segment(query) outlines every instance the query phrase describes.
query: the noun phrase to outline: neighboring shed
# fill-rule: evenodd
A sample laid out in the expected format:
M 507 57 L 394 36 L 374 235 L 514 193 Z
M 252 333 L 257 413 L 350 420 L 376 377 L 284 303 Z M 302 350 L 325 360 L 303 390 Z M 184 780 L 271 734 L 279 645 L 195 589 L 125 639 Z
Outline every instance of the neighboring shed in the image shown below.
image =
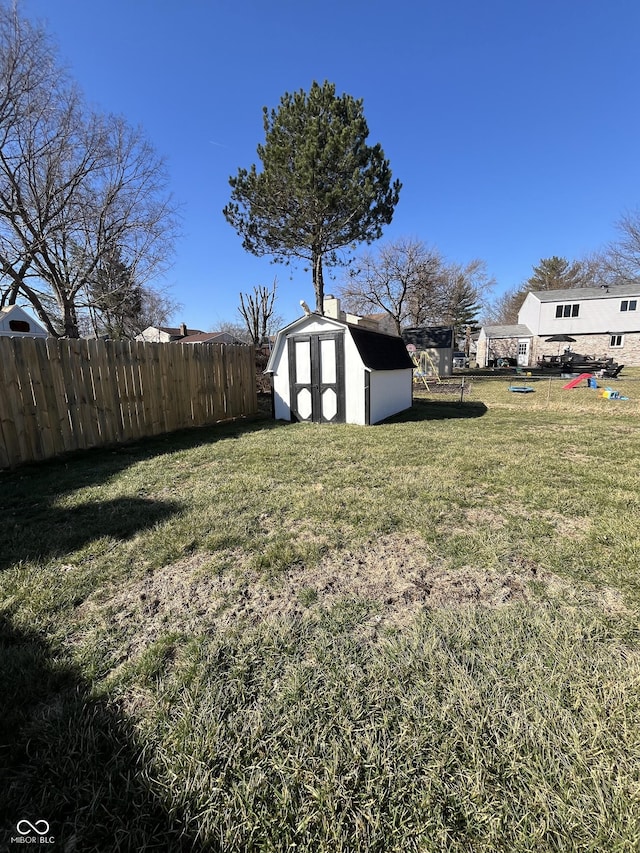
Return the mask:
M 0 309 L 0 335 L 7 336 L 48 337 L 48 332 L 22 308 L 16 305 L 11 305 Z
M 428 355 L 427 364 L 433 364 L 438 376 L 452 376 L 454 342 L 452 328 L 443 326 L 431 327 L 422 326 L 403 329 L 401 334 L 405 345 L 412 348 L 418 358 L 422 352 Z
M 519 366 L 529 366 L 532 353 L 532 346 L 533 336 L 531 331 L 525 324 L 516 324 L 514 325 L 507 325 L 485 326 L 481 328 L 477 346 L 477 361 L 481 367 L 494 366 L 502 359 L 516 360 Z
M 274 395 L 274 414 L 277 419 L 301 421 L 364 424 L 374 424 L 411 406 L 413 365 L 401 338 L 384 334 L 335 319 L 311 313 L 295 321 L 278 333 L 265 373 L 272 375 Z

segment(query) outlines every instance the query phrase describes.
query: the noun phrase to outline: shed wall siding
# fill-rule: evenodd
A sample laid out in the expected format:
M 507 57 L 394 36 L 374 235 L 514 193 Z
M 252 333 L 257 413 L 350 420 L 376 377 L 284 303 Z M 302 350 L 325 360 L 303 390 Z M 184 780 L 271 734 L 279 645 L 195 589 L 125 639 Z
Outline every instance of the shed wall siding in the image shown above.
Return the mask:
M 281 420 L 291 420 L 290 402 L 290 385 L 289 366 L 286 352 L 279 358 L 277 373 L 273 376 L 274 399 L 274 414 L 276 419 Z
M 377 423 L 392 415 L 411 407 L 412 403 L 412 370 L 394 370 L 392 371 L 378 371 L 371 373 L 371 410 L 370 415 L 372 424 Z
M 344 337 L 345 373 L 345 396 L 346 400 L 345 419 L 346 423 L 365 424 L 364 367 L 354 341 L 346 331 Z M 277 371 L 274 375 L 274 412 L 276 419 L 291 420 L 290 403 L 290 375 L 286 348 L 288 337 L 282 336 L 282 352 L 278 353 Z M 296 328 L 289 338 L 295 335 L 333 331 L 344 331 L 344 327 L 329 322 L 312 320 L 306 325 Z
M 350 334 L 345 333 L 345 371 L 346 403 L 345 422 L 353 424 L 366 424 L 365 399 L 365 369 L 355 344 Z

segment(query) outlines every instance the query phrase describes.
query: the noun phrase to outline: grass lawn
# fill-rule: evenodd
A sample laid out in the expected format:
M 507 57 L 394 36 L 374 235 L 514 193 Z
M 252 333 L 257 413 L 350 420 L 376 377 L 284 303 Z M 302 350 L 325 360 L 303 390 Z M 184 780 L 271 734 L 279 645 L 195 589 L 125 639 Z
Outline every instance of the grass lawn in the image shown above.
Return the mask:
M 0 767 L 0 849 L 12 849 L 18 820 L 47 821 L 60 851 L 311 851 L 315 853 L 485 851 L 638 851 L 640 847 L 640 441 L 640 370 L 609 383 L 630 399 L 605 401 L 593 388 L 563 391 L 561 379 L 532 381 L 532 394 L 509 393 L 510 378 L 474 378 L 462 404 L 440 392 L 419 394 L 412 410 L 376 427 L 275 424 L 267 420 L 176 435 L 114 450 L 98 451 L 1 474 L 0 585 Z

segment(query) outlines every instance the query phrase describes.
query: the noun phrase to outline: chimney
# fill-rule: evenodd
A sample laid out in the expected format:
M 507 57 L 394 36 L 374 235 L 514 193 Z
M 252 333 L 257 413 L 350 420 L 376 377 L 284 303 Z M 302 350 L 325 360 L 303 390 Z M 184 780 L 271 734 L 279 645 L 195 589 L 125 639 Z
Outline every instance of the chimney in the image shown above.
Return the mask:
M 339 320 L 341 319 L 340 300 L 331 294 L 324 296 L 323 304 L 324 316 Z
M 187 327 L 185 323 L 181 323 L 180 326 L 180 333 L 181 337 L 185 337 L 188 335 L 188 331 Z

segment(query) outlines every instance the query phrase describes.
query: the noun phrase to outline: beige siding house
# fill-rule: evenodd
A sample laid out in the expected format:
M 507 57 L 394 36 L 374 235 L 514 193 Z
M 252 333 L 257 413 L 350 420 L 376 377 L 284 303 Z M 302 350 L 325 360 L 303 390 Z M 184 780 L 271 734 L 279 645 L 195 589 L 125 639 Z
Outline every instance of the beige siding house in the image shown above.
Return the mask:
M 518 314 L 518 324 L 513 326 L 486 326 L 480 331 L 477 360 L 480 366 L 486 366 L 499 357 L 516 358 L 520 366 L 534 366 L 542 356 L 559 355 L 564 345 L 546 339 L 560 335 L 566 335 L 575 339 L 570 345 L 573 351 L 596 358 L 610 358 L 627 365 L 640 365 L 640 285 L 621 285 L 608 287 L 580 288 L 528 293 Z

